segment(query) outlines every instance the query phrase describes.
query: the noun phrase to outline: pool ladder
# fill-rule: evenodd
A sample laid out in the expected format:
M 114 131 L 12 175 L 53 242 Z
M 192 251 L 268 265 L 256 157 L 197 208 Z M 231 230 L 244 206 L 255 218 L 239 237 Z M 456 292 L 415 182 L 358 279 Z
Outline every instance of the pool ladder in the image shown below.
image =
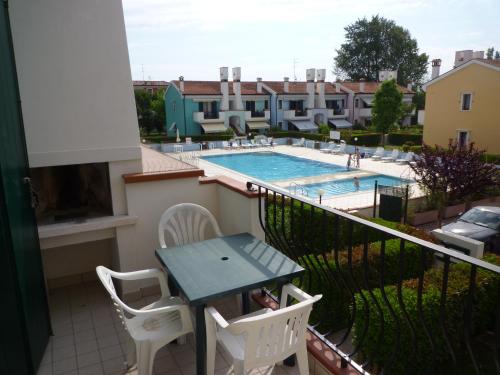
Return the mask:
M 288 189 L 291 193 L 295 194 L 299 193 L 299 194 L 304 196 L 308 196 L 308 191 L 301 185 L 297 183 L 292 181 L 290 184 Z

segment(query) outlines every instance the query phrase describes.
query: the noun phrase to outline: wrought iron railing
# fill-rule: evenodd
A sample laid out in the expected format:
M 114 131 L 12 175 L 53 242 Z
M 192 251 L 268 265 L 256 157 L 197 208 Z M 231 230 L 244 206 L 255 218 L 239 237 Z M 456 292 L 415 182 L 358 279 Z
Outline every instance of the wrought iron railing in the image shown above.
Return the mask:
M 407 226 L 400 226 L 395 230 L 347 213 L 320 205 L 273 186 L 257 182 L 252 182 L 259 192 L 259 210 L 261 225 L 265 232 L 267 242 L 306 268 L 306 274 L 297 284 L 311 294 L 322 293 L 323 297 L 314 308 L 310 324 L 327 345 L 341 357 L 343 366 L 350 365 L 360 373 L 385 374 L 500 374 L 500 256 L 488 255 L 482 260 L 470 257 L 430 241 L 430 237 Z

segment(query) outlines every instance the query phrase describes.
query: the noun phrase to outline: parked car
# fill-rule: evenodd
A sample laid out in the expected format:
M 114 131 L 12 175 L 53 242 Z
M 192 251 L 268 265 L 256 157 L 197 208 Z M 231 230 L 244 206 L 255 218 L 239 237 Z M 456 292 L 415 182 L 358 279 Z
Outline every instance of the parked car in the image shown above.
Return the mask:
M 493 252 L 500 253 L 500 207 L 486 206 L 479 206 L 471 209 L 462 215 L 454 222 L 444 226 L 440 229 L 445 232 L 449 232 L 474 239 L 485 243 L 484 249 Z

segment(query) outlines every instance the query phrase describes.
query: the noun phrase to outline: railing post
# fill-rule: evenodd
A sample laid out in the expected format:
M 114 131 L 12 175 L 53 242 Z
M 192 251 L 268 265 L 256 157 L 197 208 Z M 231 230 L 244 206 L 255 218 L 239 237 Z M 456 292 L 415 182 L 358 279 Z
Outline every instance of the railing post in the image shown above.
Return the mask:
M 379 181 L 375 180 L 374 191 L 374 196 L 373 213 L 373 218 L 377 217 L 376 216 L 377 197 L 378 183 L 378 182 Z

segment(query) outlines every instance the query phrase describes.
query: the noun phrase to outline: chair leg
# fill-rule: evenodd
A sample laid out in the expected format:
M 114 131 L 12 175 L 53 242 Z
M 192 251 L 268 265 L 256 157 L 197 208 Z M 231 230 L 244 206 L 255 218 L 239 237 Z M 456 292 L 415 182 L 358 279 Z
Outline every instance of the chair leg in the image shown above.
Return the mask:
M 136 344 L 137 350 L 137 363 L 138 375 L 151 375 L 153 366 L 154 356 L 156 352 L 153 350 L 151 342 L 147 341 L 143 341 Z
M 299 372 L 300 375 L 309 375 L 308 360 L 307 347 L 305 343 L 304 343 L 302 347 L 296 352 L 296 356 Z
M 126 358 L 127 368 L 131 368 L 133 366 L 137 363 L 137 358 L 136 345 L 134 340 L 130 337 L 128 337 L 127 344 L 127 349 Z

